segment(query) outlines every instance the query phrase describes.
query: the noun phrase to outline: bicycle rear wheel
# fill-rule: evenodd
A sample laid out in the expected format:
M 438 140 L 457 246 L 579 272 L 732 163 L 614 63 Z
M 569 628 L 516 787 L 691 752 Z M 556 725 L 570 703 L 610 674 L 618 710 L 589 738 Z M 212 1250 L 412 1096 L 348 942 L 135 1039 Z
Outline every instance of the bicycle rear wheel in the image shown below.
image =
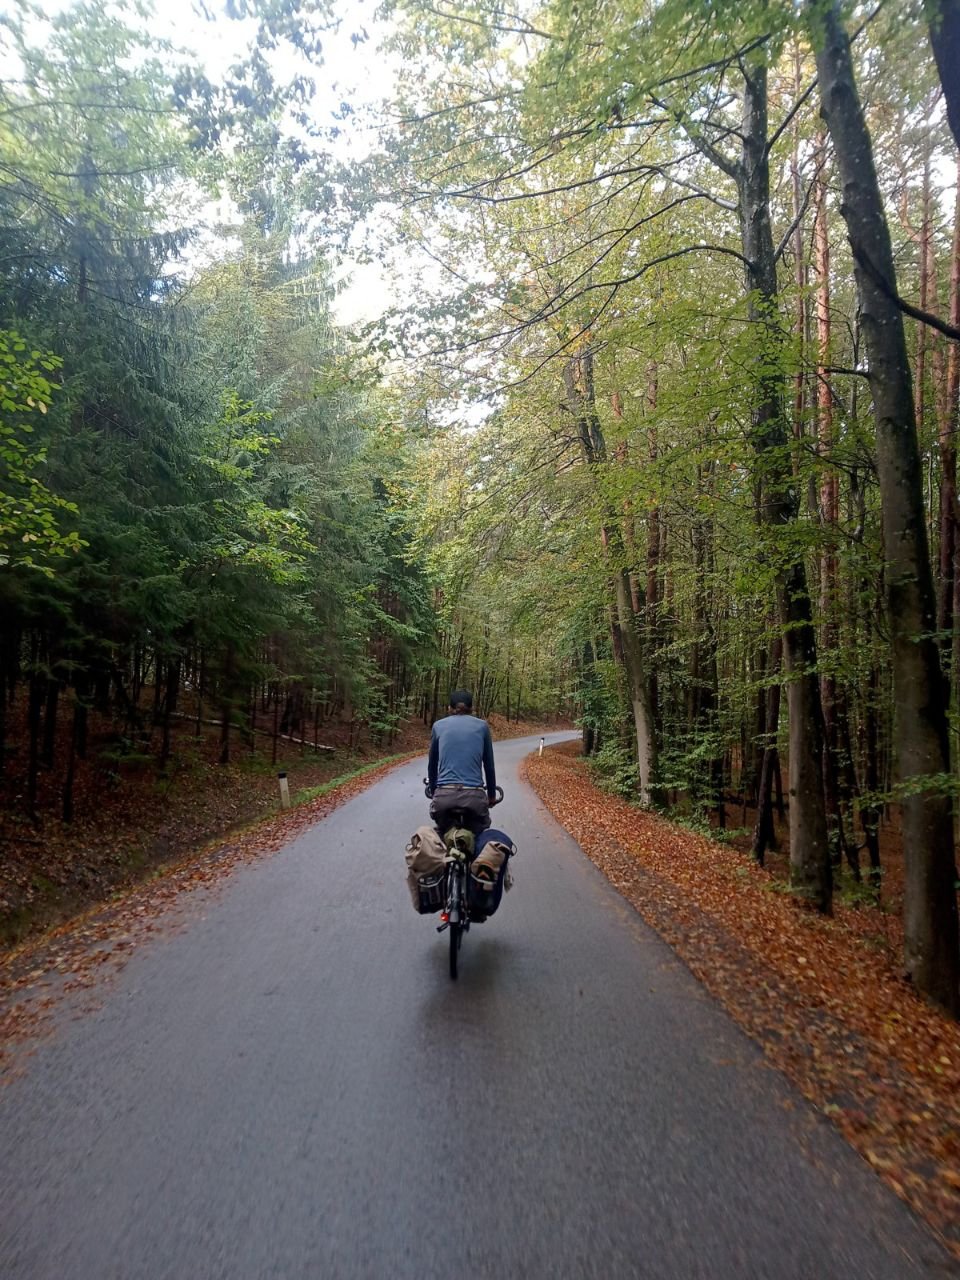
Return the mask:
M 451 923 L 449 930 L 450 940 L 449 938 L 450 952 L 449 956 L 450 974 L 451 979 L 457 979 L 458 973 L 458 955 L 460 947 L 462 935 L 462 927 L 459 923 L 455 924 Z

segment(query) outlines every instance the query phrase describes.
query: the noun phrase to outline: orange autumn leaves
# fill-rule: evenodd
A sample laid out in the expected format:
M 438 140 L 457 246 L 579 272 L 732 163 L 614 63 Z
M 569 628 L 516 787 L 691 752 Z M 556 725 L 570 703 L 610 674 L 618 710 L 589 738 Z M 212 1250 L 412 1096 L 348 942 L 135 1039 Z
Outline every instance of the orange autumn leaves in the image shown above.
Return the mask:
M 838 906 L 833 918 L 822 918 L 801 909 L 773 877 L 735 851 L 597 790 L 584 764 L 563 747 L 526 760 L 526 776 L 548 808 L 637 911 L 668 942 L 735 1020 L 761 1044 L 768 1059 L 823 1111 L 900 1196 L 942 1234 L 954 1253 L 960 1256 L 960 1026 L 920 1000 L 901 975 L 884 922 L 873 909 Z

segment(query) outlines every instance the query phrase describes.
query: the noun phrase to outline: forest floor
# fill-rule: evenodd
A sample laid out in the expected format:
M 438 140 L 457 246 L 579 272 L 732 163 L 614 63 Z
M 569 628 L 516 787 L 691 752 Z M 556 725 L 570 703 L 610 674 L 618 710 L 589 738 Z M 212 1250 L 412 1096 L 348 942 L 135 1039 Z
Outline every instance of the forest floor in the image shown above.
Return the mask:
M 14 717 L 8 729 L 13 749 L 0 782 L 0 952 L 15 947 L 30 936 L 63 923 L 190 858 L 194 853 L 280 811 L 277 771 L 286 770 L 292 799 L 315 822 L 318 815 L 310 802 L 328 794 L 332 784 L 347 775 L 427 749 L 430 731 L 420 720 L 407 723 L 387 741 L 357 734 L 355 726 L 329 722 L 321 727 L 320 742 L 331 749 L 320 752 L 280 739 L 275 764 L 269 738 L 258 738 L 254 754 L 237 734 L 229 765 L 219 765 L 219 729 L 180 720 L 173 735 L 171 759 L 166 770 L 158 769 L 153 743 L 125 755 L 115 752 L 110 725 L 91 722 L 89 751 L 76 772 L 74 822 L 66 824 L 58 816 L 66 760 L 58 758 L 40 775 L 36 821 L 25 813 L 24 726 Z M 535 733 L 548 726 L 491 716 L 495 740 Z M 371 773 L 363 785 L 380 775 Z
M 671 946 L 738 1024 L 760 1044 L 765 1054 L 836 1127 L 902 1198 L 941 1235 L 950 1250 L 960 1258 L 960 1026 L 920 999 L 905 979 L 901 966 L 902 936 L 899 916 L 865 903 L 838 902 L 830 919 L 816 915 L 798 905 L 774 867 L 761 868 L 740 852 L 603 792 L 595 786 L 575 742 L 527 759 L 526 777 L 551 812 L 634 908 Z

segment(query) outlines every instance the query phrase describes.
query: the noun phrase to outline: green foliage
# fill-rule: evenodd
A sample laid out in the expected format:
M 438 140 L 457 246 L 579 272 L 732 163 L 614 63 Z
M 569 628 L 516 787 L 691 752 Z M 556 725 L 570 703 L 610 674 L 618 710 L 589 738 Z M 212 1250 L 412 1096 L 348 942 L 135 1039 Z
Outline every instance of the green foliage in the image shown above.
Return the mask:
M 337 776 L 324 783 L 298 791 L 291 799 L 295 806 L 308 803 L 327 794 L 343 784 L 370 773 L 388 764 L 399 762 L 408 758 L 406 754 L 396 754 L 383 757 Z
M 604 789 L 624 799 L 635 799 L 638 793 L 639 777 L 635 754 L 621 743 L 614 741 L 606 741 L 588 762 L 591 771 L 600 786 Z
M 870 770 L 892 768 L 892 729 L 886 629 L 879 607 L 884 571 L 871 423 L 865 411 L 856 295 L 811 84 L 814 66 L 798 10 L 782 5 L 578 4 L 547 0 L 509 17 L 487 2 L 442 12 L 414 1 L 392 5 L 392 42 L 404 55 L 395 113 L 355 190 L 371 195 L 394 191 L 403 253 L 438 261 L 447 271 L 371 334 L 371 347 L 415 354 L 426 442 L 417 482 L 422 510 L 415 544 L 440 584 L 448 669 L 515 671 L 518 652 L 554 667 L 553 688 L 562 688 L 585 728 L 599 736 L 606 770 L 629 793 L 633 714 L 618 646 L 615 577 L 630 574 L 637 609 L 628 621 L 652 681 L 661 791 L 694 815 L 714 810 L 731 789 L 752 800 L 763 746 L 766 693 L 785 676 L 771 665 L 785 633 L 777 590 L 798 566 L 806 573 L 823 680 L 835 689 L 851 739 L 833 758 L 848 798 Z M 900 212 L 897 253 L 917 291 L 925 207 L 943 274 L 949 261 L 952 199 L 940 180 L 956 161 L 951 140 L 935 110 L 936 72 L 912 12 L 883 10 L 862 27 L 854 49 L 871 89 L 889 196 Z M 766 82 L 771 186 L 769 210 L 738 209 L 746 78 Z M 812 223 L 818 175 L 829 223 L 831 351 L 817 353 Z M 778 257 L 771 297 L 759 292 L 741 253 L 743 219 L 769 213 Z M 932 410 L 942 401 L 944 351 L 926 358 L 926 449 L 930 503 L 935 508 L 944 427 Z M 604 450 L 588 459 L 566 382 L 578 376 Z M 835 521 L 826 514 L 823 494 L 829 481 L 843 494 Z M 457 398 L 487 407 L 482 421 L 450 405 Z M 772 387 L 773 425 L 754 412 Z M 833 406 L 829 428 L 817 392 L 826 385 Z M 935 194 L 924 202 L 920 175 L 933 171 Z M 476 655 L 462 642 L 479 624 L 483 637 Z M 786 747 L 788 698 L 779 711 L 780 745 Z M 487 633 L 510 638 L 492 658 Z M 771 500 L 782 501 L 783 518 L 765 519 Z
M 46 448 L 30 439 L 51 404 L 54 388 L 48 378 L 62 363 L 54 354 L 28 349 L 27 344 L 15 330 L 0 330 L 0 566 L 36 568 L 50 576 L 49 559 L 79 550 L 83 543 L 76 532 L 61 533 L 57 514 L 77 512 L 75 505 L 51 492 L 36 473 L 46 462 Z
M 406 412 L 352 356 L 331 318 L 332 278 L 303 192 L 315 190 L 323 159 L 306 166 L 302 127 L 295 145 L 282 133 L 312 93 L 306 77 L 280 83 L 266 55 L 282 41 L 313 54 L 327 15 L 314 5 L 308 31 L 299 4 L 256 4 L 257 43 L 218 86 L 210 83 L 166 43 L 148 36 L 139 7 L 77 5 L 48 20 L 37 14 L 3 20 L 4 55 L 18 71 L 0 86 L 0 651 L 4 674 L 24 669 L 39 686 L 72 686 L 71 706 L 114 712 L 119 738 L 142 743 L 184 703 L 222 720 L 225 753 L 233 726 L 249 732 L 258 699 L 268 697 L 290 736 L 301 736 L 307 717 L 338 715 L 388 738 L 415 706 L 436 655 L 432 587 L 410 551 L 411 525 L 396 496 L 410 462 Z M 233 226 L 204 228 L 205 200 L 229 195 Z

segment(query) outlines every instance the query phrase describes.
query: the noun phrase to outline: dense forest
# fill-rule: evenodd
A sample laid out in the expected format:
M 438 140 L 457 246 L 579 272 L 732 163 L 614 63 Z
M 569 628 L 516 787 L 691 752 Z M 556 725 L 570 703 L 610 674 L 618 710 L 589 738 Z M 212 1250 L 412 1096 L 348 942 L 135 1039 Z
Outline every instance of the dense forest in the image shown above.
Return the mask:
M 410 468 L 427 432 L 412 388 L 387 384 L 333 320 L 330 251 L 311 226 L 317 173 L 297 138 L 282 131 L 310 97 L 306 86 L 273 77 L 263 60 L 282 15 L 265 11 L 249 57 L 216 86 L 142 29 L 136 11 L 80 5 L 47 22 L 5 23 L 9 63 L 18 70 L 2 87 L 0 203 L 3 397 L 2 633 L 0 637 L 0 763 L 10 750 L 22 805 L 36 815 L 38 776 L 60 763 L 59 805 L 70 820 L 76 762 L 87 755 L 91 714 L 108 733 L 97 748 L 113 754 L 152 752 L 163 769 L 177 718 L 218 722 L 224 764 L 238 734 L 316 738 L 331 718 L 389 735 L 406 717 L 435 715 L 442 685 L 475 683 L 480 709 L 533 707 L 556 696 L 553 667 L 516 675 L 485 669 L 487 651 L 507 654 L 508 637 L 491 644 L 483 627 L 466 643 L 463 623 L 439 603 L 444 582 L 416 546 Z M 292 30 L 304 55 L 315 52 L 298 25 Z
M 876 894 L 884 871 L 881 831 L 894 825 L 903 839 L 906 969 L 920 990 L 956 1012 L 960 990 L 955 858 L 960 662 L 960 551 L 956 443 L 960 389 L 960 5 L 954 0 L 878 5 L 646 2 L 618 5 L 385 4 L 375 16 L 265 0 L 233 13 L 252 27 L 249 50 L 219 82 L 151 30 L 139 7 L 78 5 L 50 18 L 5 19 L 0 110 L 0 502 L 0 766 L 17 779 L 6 798 L 36 817 L 38 778 L 57 767 L 60 817 L 71 820 L 74 770 L 89 749 L 89 723 L 111 727 L 109 749 L 148 752 L 165 768 L 177 718 L 217 721 L 221 760 L 259 733 L 312 741 L 335 718 L 388 734 L 411 717 L 430 723 L 455 682 L 473 686 L 480 711 L 515 716 L 574 711 L 599 777 L 622 794 L 721 829 L 749 810 L 755 859 L 773 847 L 777 805 L 789 816 L 790 884 L 799 901 L 828 912 L 837 885 Z M 338 79 L 325 45 L 352 24 L 354 55 L 381 69 L 386 101 L 344 102 L 329 121 L 315 105 L 315 82 Z M 380 261 L 385 283 L 379 318 L 346 327 L 334 318 L 342 254 Z

